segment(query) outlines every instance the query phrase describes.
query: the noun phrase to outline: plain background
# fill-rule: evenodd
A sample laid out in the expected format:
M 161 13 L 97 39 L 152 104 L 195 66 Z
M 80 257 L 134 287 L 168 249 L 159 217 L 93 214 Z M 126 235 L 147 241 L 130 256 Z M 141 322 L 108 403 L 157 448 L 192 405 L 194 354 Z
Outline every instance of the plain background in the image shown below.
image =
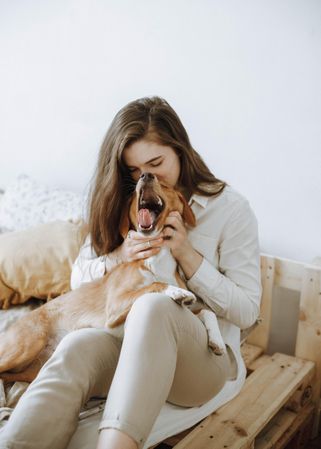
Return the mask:
M 308 262 L 321 254 L 321 2 L 316 0 L 140 0 L 0 0 L 0 187 L 4 188 L 20 174 L 25 173 L 50 187 L 73 190 L 82 194 L 86 191 L 94 168 L 99 147 L 115 113 L 128 102 L 141 96 L 158 95 L 167 99 L 181 117 L 194 147 L 203 157 L 216 176 L 224 179 L 248 198 L 258 218 L 262 252 Z

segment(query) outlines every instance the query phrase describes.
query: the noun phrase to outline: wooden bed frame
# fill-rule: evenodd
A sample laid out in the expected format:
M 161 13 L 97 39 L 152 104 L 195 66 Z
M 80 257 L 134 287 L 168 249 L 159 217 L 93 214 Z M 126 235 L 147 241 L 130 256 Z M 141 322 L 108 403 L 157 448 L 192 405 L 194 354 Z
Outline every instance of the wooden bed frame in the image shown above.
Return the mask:
M 321 267 L 265 255 L 261 255 L 261 267 L 263 291 L 261 307 L 261 322 L 251 333 L 241 348 L 248 372 L 245 384 L 239 395 L 194 427 L 173 437 L 166 439 L 163 443 L 176 449 L 266 449 L 270 448 L 281 449 L 285 448 L 290 449 L 303 448 L 309 439 L 316 436 L 319 428 L 321 372 Z M 266 354 L 271 324 L 273 291 L 275 286 L 285 288 L 300 294 L 300 310 L 295 352 L 293 356 L 280 353 L 270 355 Z M 167 446 L 157 445 L 153 448 Z

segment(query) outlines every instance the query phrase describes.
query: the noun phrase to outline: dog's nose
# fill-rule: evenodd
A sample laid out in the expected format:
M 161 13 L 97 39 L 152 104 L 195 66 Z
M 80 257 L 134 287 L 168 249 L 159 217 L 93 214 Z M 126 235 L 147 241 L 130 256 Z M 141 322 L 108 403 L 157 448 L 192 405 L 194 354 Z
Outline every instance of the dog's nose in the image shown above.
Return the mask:
M 146 182 L 151 181 L 156 177 L 151 173 L 147 172 L 145 172 L 141 174 L 140 178 L 141 180 Z

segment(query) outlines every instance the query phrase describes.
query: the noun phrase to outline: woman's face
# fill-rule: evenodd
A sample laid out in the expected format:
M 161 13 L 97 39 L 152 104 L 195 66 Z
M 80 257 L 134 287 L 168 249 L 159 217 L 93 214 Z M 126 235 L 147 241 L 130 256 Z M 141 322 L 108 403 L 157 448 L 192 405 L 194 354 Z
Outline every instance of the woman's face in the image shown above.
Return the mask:
M 180 161 L 175 151 L 170 146 L 164 146 L 154 142 L 143 139 L 135 142 L 124 150 L 123 157 L 124 162 L 130 172 L 133 179 L 137 181 L 143 172 L 148 172 L 156 175 L 159 180 L 165 182 L 171 186 L 175 187 L 178 181 L 180 173 Z

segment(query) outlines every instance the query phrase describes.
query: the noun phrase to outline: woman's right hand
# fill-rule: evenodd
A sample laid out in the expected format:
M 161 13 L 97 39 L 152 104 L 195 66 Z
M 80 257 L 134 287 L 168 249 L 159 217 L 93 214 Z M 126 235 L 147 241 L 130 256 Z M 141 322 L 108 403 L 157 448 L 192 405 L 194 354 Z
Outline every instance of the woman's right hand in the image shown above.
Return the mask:
M 121 262 L 130 262 L 136 260 L 145 259 L 152 256 L 157 254 L 160 250 L 163 243 L 163 239 L 161 235 L 154 237 L 147 237 L 143 236 L 139 233 L 133 230 L 130 230 L 127 235 L 127 236 L 123 242 L 115 251 L 117 258 L 121 260 Z

